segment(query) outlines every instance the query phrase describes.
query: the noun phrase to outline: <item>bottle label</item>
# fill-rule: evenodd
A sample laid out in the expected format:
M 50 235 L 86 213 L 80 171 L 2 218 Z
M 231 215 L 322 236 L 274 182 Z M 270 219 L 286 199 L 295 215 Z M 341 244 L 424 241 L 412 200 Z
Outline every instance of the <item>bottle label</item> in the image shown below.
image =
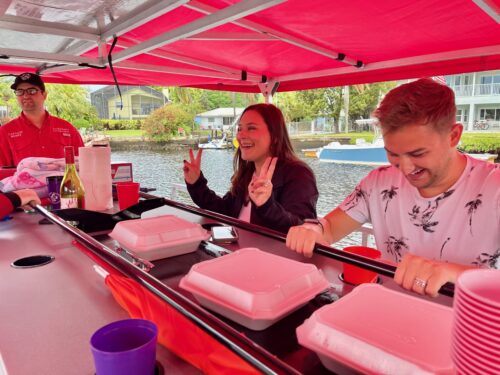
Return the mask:
M 61 209 L 72 208 L 78 208 L 78 199 L 77 197 L 71 198 L 63 198 L 61 197 L 60 199 L 60 203 Z

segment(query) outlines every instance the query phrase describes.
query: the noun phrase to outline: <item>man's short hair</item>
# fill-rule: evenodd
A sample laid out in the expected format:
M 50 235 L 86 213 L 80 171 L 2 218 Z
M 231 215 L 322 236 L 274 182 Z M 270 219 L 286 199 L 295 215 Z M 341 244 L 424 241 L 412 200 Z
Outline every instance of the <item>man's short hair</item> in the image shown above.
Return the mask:
M 429 78 L 423 78 L 397 87 L 387 93 L 377 109 L 372 114 L 378 119 L 383 132 L 391 132 L 412 124 L 430 125 L 437 131 L 445 131 L 451 128 L 456 121 L 456 110 L 454 93 L 451 88 L 443 84 L 437 82 Z
M 11 86 L 11 89 L 16 90 L 18 86 L 19 85 L 23 83 L 29 83 L 41 89 L 41 91 L 45 91 L 45 86 L 43 81 L 40 76 L 34 73 L 25 72 L 17 76 L 14 82 Z

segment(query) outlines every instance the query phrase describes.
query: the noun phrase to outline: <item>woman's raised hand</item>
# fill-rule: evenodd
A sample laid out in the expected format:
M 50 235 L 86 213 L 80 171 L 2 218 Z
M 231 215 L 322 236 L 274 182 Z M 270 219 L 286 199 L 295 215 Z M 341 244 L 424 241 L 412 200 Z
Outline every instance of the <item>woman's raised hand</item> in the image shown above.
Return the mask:
M 257 207 L 259 207 L 266 203 L 271 196 L 273 186 L 271 180 L 274 173 L 277 161 L 277 157 L 267 157 L 261 169 L 259 176 L 254 176 L 248 187 L 249 197 Z
M 189 184 L 193 184 L 197 181 L 200 176 L 201 171 L 201 167 L 202 149 L 199 149 L 195 157 L 192 148 L 189 151 L 190 162 L 184 160 L 184 164 L 183 168 L 185 181 Z

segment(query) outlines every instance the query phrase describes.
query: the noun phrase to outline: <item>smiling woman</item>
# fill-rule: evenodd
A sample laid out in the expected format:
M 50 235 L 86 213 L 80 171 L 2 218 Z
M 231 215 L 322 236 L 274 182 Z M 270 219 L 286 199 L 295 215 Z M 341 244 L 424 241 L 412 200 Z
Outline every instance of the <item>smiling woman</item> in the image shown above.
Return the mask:
M 231 181 L 232 185 L 230 191 L 221 198 L 207 186 L 207 180 L 200 171 L 202 149 L 195 155 L 190 149 L 190 161 L 184 161 L 184 176 L 188 190 L 193 201 L 202 208 L 214 211 L 283 232 L 287 231 L 291 226 L 302 224 L 305 218 L 316 218 L 316 205 L 318 194 L 315 177 L 311 169 L 294 154 L 281 111 L 272 104 L 258 104 L 247 107 L 242 114 L 238 127 L 237 138 L 240 146 L 235 154 L 233 164 L 235 169 Z

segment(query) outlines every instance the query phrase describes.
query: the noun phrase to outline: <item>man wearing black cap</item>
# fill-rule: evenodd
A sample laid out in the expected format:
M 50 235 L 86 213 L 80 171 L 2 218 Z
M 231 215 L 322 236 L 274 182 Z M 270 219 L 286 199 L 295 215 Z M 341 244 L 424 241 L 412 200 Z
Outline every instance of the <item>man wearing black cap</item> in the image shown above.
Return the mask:
M 47 96 L 44 83 L 39 75 L 32 73 L 24 73 L 17 76 L 11 87 L 14 91 L 22 111 L 19 117 L 0 127 L 0 166 L 16 166 L 23 159 L 27 157 L 39 157 L 60 158 L 64 157 L 64 146 L 73 146 L 77 154 L 78 148 L 84 146 L 81 136 L 76 128 L 68 122 L 51 115 L 45 110 L 44 103 Z

